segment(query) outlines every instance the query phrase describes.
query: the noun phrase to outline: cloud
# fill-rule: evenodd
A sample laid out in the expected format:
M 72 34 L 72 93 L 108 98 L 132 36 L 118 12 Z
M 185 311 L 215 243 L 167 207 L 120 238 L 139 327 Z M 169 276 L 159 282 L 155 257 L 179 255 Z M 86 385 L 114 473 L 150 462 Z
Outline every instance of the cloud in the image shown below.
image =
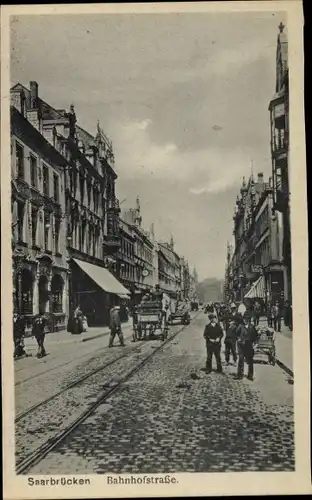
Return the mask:
M 250 151 L 238 149 L 224 150 L 212 146 L 192 151 L 180 150 L 178 146 L 172 141 L 161 143 L 154 141 L 152 135 L 152 121 L 148 118 L 140 121 L 130 121 L 115 125 L 114 135 L 114 145 L 118 175 L 126 179 L 145 178 L 152 178 L 167 184 L 175 183 L 180 186 L 186 186 L 189 192 L 196 196 L 205 193 L 216 193 L 223 192 L 241 179 L 250 168 Z

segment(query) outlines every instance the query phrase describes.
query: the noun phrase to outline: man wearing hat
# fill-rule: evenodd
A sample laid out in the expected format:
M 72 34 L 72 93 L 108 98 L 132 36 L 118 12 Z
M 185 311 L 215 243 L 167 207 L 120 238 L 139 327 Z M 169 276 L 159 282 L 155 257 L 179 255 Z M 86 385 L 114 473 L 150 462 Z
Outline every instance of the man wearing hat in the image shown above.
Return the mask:
M 255 328 L 251 323 L 251 318 L 245 323 L 241 315 L 236 317 L 237 329 L 238 363 L 238 369 L 236 379 L 242 379 L 244 375 L 244 362 L 246 361 L 248 368 L 248 373 L 247 378 L 252 381 L 254 378 L 254 350 L 253 346 L 257 338 L 257 332 Z
M 210 321 L 205 327 L 204 333 L 204 337 L 206 340 L 207 357 L 206 368 L 206 372 L 209 373 L 212 371 L 212 358 L 214 354 L 216 360 L 217 366 L 217 372 L 222 373 L 221 356 L 221 340 L 223 336 L 223 331 L 221 327 L 218 323 L 216 313 L 209 313 L 208 317 Z
M 120 343 L 121 346 L 125 346 L 124 341 L 123 334 L 121 328 L 120 312 L 120 308 L 119 306 L 115 306 L 111 309 L 110 314 L 110 329 L 111 331 L 109 341 L 109 348 L 113 347 L 113 344 L 116 334 L 118 335 Z

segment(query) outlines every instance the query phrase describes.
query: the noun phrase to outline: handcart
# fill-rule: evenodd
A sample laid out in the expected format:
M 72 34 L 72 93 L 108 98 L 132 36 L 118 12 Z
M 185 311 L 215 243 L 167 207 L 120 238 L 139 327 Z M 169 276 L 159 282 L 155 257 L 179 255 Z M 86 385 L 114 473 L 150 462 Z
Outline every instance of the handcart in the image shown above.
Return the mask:
M 255 344 L 254 349 L 255 356 L 258 354 L 262 354 L 266 355 L 270 364 L 274 366 L 276 362 L 276 357 L 275 336 L 275 332 L 273 328 L 260 326 L 256 328 L 258 336 Z

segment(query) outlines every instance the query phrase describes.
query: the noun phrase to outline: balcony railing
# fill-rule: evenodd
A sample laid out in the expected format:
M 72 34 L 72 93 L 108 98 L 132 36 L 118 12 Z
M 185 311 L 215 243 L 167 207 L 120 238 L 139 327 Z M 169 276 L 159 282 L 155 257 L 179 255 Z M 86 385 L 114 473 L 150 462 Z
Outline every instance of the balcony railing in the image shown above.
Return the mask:
M 288 146 L 287 133 L 283 131 L 279 131 L 278 133 L 274 134 L 272 142 L 272 148 L 274 153 L 277 153 L 282 152 L 286 150 Z

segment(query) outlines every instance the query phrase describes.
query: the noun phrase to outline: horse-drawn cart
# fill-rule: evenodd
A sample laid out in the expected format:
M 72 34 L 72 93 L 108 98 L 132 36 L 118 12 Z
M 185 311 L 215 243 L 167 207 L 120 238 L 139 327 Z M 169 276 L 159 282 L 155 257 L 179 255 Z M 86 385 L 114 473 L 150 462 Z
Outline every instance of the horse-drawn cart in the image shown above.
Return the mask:
M 185 325 L 189 325 L 191 320 L 190 315 L 189 309 L 186 303 L 183 302 L 178 304 L 173 312 L 172 310 L 169 317 L 169 321 L 171 325 L 172 324 L 177 321 L 182 324 Z
M 133 338 L 134 341 L 153 337 L 159 332 L 160 337 L 163 341 L 167 338 L 168 334 L 168 328 L 166 323 L 166 319 L 162 309 L 162 303 L 159 301 L 147 301 L 141 303 L 138 307 L 136 312 L 137 318 L 136 325 L 134 329 L 134 333 Z

